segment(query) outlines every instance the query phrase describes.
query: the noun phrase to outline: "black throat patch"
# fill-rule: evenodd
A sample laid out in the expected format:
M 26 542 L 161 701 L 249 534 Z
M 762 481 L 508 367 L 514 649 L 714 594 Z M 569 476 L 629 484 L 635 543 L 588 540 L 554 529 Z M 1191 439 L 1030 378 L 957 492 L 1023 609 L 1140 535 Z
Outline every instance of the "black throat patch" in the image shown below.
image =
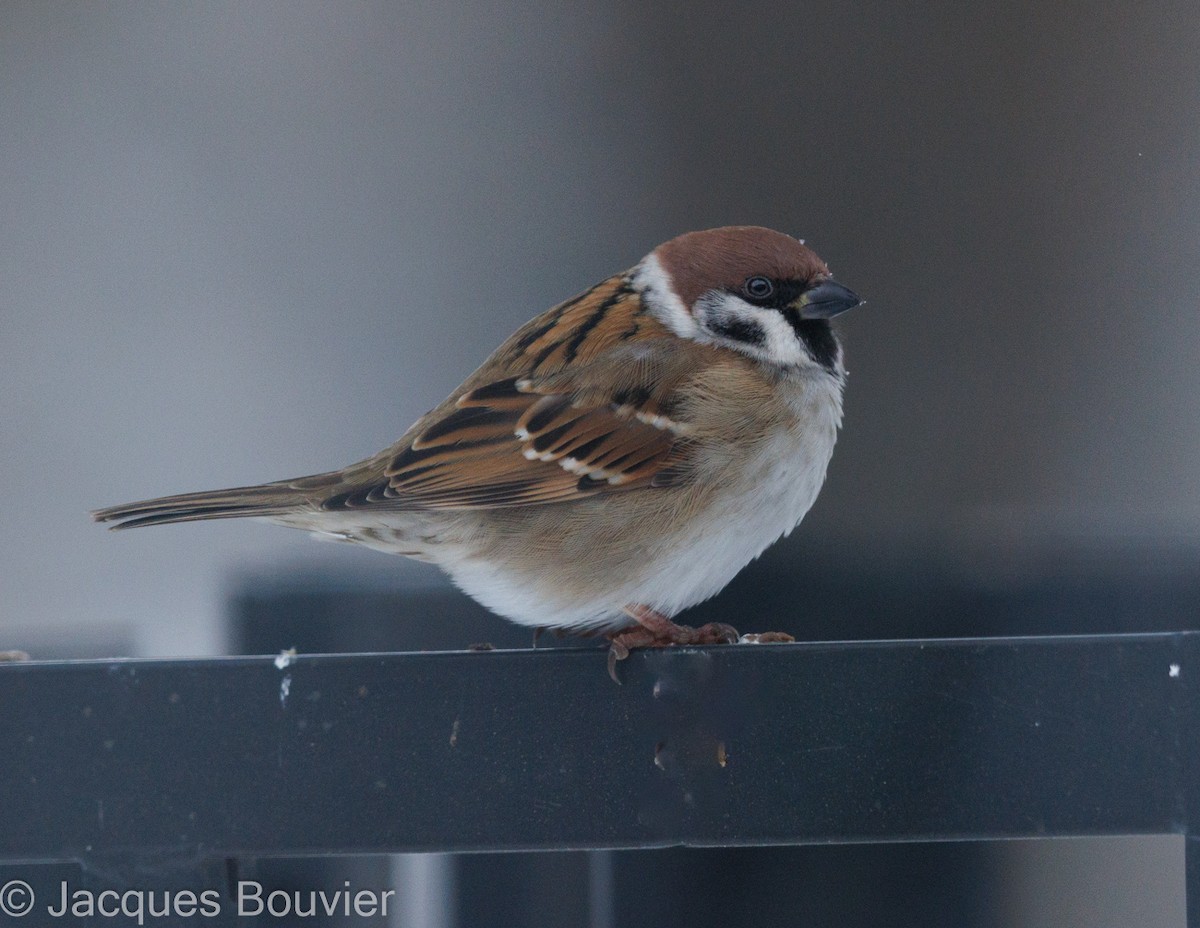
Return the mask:
M 816 363 L 834 373 L 838 352 L 838 343 L 829 321 L 822 319 L 801 320 L 798 310 L 787 308 L 782 311 L 784 317 Z

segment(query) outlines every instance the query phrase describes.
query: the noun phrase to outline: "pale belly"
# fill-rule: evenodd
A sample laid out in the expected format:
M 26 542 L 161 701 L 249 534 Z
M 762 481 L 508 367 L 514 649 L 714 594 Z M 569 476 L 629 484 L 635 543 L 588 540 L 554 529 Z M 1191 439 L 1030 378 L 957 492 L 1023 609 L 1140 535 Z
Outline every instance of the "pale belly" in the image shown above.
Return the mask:
M 637 603 L 671 616 L 721 591 L 743 567 L 798 524 L 817 498 L 832 454 L 841 417 L 840 386 L 828 385 L 796 392 L 794 415 L 805 427 L 782 427 L 759 439 L 752 448 L 733 448 L 725 459 L 714 455 L 708 471 L 687 488 L 639 489 L 564 503 L 497 510 L 331 514 L 306 527 L 380 550 L 434 562 L 443 568 L 461 589 L 494 612 L 522 625 L 581 630 L 613 629 L 630 624 L 621 608 Z

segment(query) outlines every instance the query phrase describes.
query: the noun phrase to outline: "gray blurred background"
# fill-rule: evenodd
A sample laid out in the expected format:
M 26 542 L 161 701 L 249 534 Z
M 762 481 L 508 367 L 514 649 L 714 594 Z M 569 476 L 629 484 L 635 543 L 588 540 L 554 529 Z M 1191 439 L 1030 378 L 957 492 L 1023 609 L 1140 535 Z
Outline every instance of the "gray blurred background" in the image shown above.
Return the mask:
M 230 645 L 226 602 L 242 576 L 301 570 L 364 573 L 398 584 L 434 582 L 426 569 L 257 524 L 219 523 L 106 536 L 86 510 L 135 498 L 300 475 L 343 465 L 390 443 L 522 321 L 686 230 L 732 223 L 764 224 L 804 237 L 868 303 L 842 322 L 850 374 L 845 428 L 822 499 L 779 556 L 813 561 L 848 547 L 896 564 L 928 550 L 997 585 L 1065 555 L 1127 563 L 1129 550 L 1194 566 L 1200 504 L 1200 15 L 1194 3 L 838 4 L 347 4 L 58 4 L 9 2 L 0 7 L 0 465 L 7 493 L 0 545 L 0 644 L 44 655 L 213 655 Z M 1180 845 L 1145 839 L 1055 853 L 1040 845 L 996 852 L 1012 887 L 1007 925 L 1182 924 Z M 1144 895 L 1098 904 L 1094 885 L 1143 883 Z M 1082 878 L 1049 890 L 1046 854 Z

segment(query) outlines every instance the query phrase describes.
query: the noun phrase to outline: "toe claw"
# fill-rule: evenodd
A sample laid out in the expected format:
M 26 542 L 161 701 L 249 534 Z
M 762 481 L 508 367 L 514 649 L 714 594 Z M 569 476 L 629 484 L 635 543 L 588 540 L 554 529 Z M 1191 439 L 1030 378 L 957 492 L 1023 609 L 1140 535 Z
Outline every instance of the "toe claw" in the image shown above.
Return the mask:
M 740 636 L 736 629 L 725 623 L 714 623 L 707 624 L 695 630 L 695 643 L 704 644 L 724 644 L 735 643 L 740 640 Z
M 628 650 L 621 646 L 622 654 L 618 653 L 618 645 L 615 641 L 609 648 L 607 658 L 607 667 L 609 675 L 617 685 L 622 685 L 622 681 L 617 674 L 617 662 L 628 656 Z
M 610 646 L 607 657 L 608 674 L 617 684 L 621 683 L 616 671 L 617 663 L 627 658 L 633 648 L 661 648 L 679 645 L 707 645 L 734 644 L 740 641 L 758 643 L 792 641 L 791 636 L 780 632 L 770 632 L 754 635 L 740 636 L 737 630 L 727 623 L 711 622 L 697 628 L 677 624 L 665 615 L 648 607 L 633 605 L 625 608 L 625 612 L 637 623 L 621 630 L 607 633 Z
M 738 639 L 740 643 L 761 644 L 794 642 L 796 639 L 792 635 L 782 632 L 765 632 L 761 633 L 753 633 L 742 636 Z

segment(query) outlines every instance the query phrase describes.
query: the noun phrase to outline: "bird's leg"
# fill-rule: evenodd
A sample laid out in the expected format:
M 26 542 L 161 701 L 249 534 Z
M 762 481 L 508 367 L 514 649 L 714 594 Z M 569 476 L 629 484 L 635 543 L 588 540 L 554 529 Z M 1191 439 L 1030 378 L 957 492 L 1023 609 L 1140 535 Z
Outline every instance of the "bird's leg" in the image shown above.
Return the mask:
M 631 650 L 637 648 L 682 645 L 736 643 L 739 639 L 738 631 L 725 623 L 708 623 L 697 628 L 676 624 L 666 616 L 644 605 L 632 604 L 622 610 L 638 624 L 608 635 L 610 642 L 608 665 L 610 676 L 619 683 L 615 672 L 616 662 L 627 658 Z
M 708 623 L 697 628 L 676 624 L 666 616 L 644 605 L 631 605 L 623 608 L 627 615 L 634 619 L 643 630 L 652 634 L 653 638 L 649 643 L 635 646 L 651 646 L 662 647 L 681 644 L 706 644 L 735 643 L 738 639 L 738 632 L 731 626 L 724 623 Z

